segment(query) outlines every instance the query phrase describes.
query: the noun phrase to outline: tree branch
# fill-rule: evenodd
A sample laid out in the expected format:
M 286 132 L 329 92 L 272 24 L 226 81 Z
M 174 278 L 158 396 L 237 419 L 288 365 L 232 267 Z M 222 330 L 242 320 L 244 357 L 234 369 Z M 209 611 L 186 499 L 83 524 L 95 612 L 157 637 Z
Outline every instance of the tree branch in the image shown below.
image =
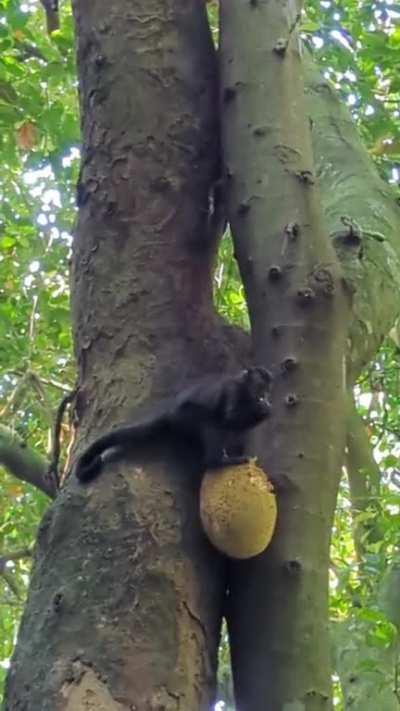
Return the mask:
M 23 481 L 30 483 L 45 493 L 51 498 L 54 498 L 56 494 L 56 488 L 54 483 L 47 475 L 49 464 L 47 460 L 32 449 L 27 447 L 21 438 L 11 429 L 0 424 L 0 464 L 4 466 L 12 475 Z
M 353 383 L 365 366 L 373 357 L 398 317 L 400 298 L 398 274 L 400 267 L 400 210 L 393 187 L 382 179 L 358 133 L 358 129 L 351 116 L 348 108 L 340 99 L 332 84 L 325 78 L 307 50 L 303 55 L 308 110 L 312 125 L 312 138 L 324 212 L 324 217 L 348 282 L 353 290 L 353 317 L 350 332 L 350 351 L 348 359 L 348 381 Z M 379 211 L 374 207 L 378 199 Z
M 6 565 L 8 561 L 14 561 L 33 556 L 32 555 L 32 551 L 29 549 L 23 549 L 18 551 L 6 553 L 0 556 L 0 574 L 17 599 L 21 599 L 22 595 L 18 584 L 14 576 L 10 570 L 7 570 Z

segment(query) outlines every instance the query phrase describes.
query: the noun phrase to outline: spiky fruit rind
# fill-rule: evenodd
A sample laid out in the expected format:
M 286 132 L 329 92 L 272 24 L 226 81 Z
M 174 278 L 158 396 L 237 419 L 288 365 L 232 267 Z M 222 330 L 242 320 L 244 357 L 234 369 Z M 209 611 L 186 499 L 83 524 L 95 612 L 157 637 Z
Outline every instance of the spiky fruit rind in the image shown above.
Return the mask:
M 203 478 L 200 493 L 200 514 L 204 530 L 215 547 L 232 558 L 244 559 L 252 557 L 262 552 L 269 544 L 275 528 L 277 513 L 276 499 L 272 486 L 265 472 L 252 460 L 247 463 L 206 472 Z

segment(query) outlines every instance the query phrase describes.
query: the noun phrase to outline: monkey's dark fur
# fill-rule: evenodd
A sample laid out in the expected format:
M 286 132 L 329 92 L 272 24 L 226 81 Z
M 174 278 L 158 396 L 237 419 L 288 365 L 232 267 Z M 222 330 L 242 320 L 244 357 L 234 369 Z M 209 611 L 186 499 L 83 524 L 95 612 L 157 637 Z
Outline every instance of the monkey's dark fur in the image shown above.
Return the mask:
M 75 473 L 81 482 L 89 481 L 100 473 L 102 466 L 102 455 L 105 451 L 115 447 L 128 448 L 135 444 L 162 434 L 169 433 L 200 445 L 204 469 L 220 467 L 247 461 L 247 457 L 243 456 L 246 432 L 262 421 L 269 415 L 270 407 L 268 396 L 271 378 L 269 373 L 264 367 L 252 367 L 233 375 L 208 377 L 192 385 L 174 397 L 163 400 L 156 405 L 148 417 L 138 422 L 119 427 L 99 437 L 80 456 L 75 467 Z M 231 441 L 234 445 L 235 455 L 230 455 L 229 450 Z

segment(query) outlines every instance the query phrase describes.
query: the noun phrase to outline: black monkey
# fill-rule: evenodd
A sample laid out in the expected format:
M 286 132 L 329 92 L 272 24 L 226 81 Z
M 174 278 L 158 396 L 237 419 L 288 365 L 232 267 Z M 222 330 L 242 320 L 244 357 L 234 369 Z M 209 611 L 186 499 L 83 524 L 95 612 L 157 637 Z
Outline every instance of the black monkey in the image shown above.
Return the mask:
M 128 448 L 134 444 L 167 432 L 200 444 L 204 469 L 226 466 L 230 464 L 238 464 L 248 460 L 243 454 L 246 432 L 261 422 L 269 415 L 270 407 L 268 396 L 271 379 L 270 373 L 264 367 L 252 367 L 233 375 L 207 377 L 190 386 L 174 397 L 163 400 L 141 421 L 119 427 L 99 437 L 80 456 L 75 467 L 75 473 L 81 482 L 89 481 L 100 473 L 102 466 L 102 453 L 114 447 Z M 235 456 L 230 456 L 225 449 L 229 448 L 230 440 L 234 443 Z

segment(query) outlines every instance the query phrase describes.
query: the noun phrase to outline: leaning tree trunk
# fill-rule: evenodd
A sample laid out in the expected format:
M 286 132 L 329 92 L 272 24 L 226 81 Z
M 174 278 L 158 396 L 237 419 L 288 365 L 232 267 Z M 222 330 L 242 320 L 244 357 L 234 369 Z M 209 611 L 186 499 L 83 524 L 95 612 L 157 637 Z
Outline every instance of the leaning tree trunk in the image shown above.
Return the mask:
M 209 193 L 219 174 L 218 148 L 216 62 L 204 8 L 197 0 L 148 0 L 75 3 L 83 140 L 81 172 L 78 189 L 79 217 L 74 242 L 72 291 L 74 329 L 79 375 L 77 406 L 80 445 L 112 426 L 142 400 L 151 401 L 184 385 L 202 371 L 224 371 L 234 366 L 234 354 L 213 311 L 211 271 L 217 243 L 209 225 Z M 208 709 L 215 692 L 215 672 L 222 601 L 225 587 L 224 562 L 207 542 L 198 522 L 198 463 L 184 450 L 179 458 L 166 443 L 153 444 L 128 462 L 110 465 L 99 480 L 85 488 L 70 480 L 41 524 L 31 587 L 8 682 L 6 709 L 41 710 L 93 708 L 132 709 Z
M 323 77 L 311 60 L 309 54 L 305 54 L 304 60 L 307 106 L 311 124 L 311 131 L 325 219 L 344 272 L 353 292 L 353 302 L 348 359 L 348 380 L 352 386 L 362 370 L 372 359 L 400 313 L 400 205 L 396 191 L 382 179 L 358 133 L 347 107 L 343 105 L 330 82 Z

